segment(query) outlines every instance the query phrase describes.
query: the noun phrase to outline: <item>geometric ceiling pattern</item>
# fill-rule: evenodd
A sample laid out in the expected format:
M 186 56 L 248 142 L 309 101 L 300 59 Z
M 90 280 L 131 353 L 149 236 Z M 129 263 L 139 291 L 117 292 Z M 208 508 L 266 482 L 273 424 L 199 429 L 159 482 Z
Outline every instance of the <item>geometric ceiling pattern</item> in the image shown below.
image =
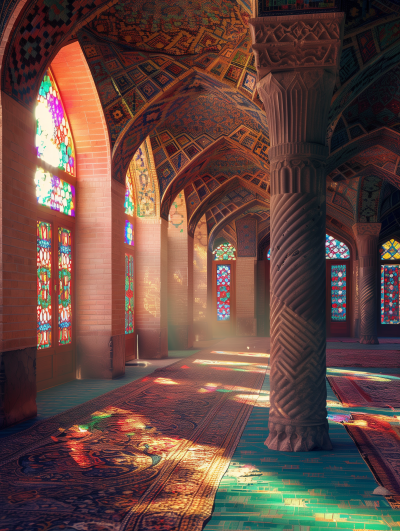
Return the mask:
M 146 0 L 67 0 L 31 0 L 22 11 L 10 34 L 2 67 L 2 91 L 32 110 L 42 76 L 61 46 L 77 38 L 90 68 L 103 109 L 112 149 L 112 177 L 122 183 L 133 155 L 146 137 L 150 136 L 160 193 L 160 213 L 166 220 L 171 206 L 178 193 L 185 193 L 189 230 L 192 234 L 198 220 L 206 214 L 208 234 L 214 239 L 221 233 L 236 241 L 236 221 L 248 216 L 257 220 L 258 243 L 269 238 L 269 146 L 268 125 L 256 85 L 256 74 L 248 24 L 252 12 L 249 0 L 192 0 L 188 1 Z M 354 222 L 381 220 L 387 229 L 399 227 L 395 213 L 399 210 L 395 193 L 400 183 L 400 13 L 396 0 L 347 0 L 345 30 L 340 67 L 331 104 L 327 137 L 330 153 L 327 163 L 327 217 L 329 228 L 351 235 Z M 0 37 L 16 4 L 15 0 L 4 0 L 1 14 Z

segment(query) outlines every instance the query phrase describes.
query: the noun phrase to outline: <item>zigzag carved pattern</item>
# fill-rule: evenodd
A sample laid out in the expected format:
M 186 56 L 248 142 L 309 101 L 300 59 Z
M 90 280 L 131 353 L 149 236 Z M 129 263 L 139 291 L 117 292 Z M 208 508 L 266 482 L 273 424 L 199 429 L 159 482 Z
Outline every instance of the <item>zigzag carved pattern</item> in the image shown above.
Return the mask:
M 360 277 L 360 311 L 361 317 L 360 342 L 370 344 L 377 344 L 377 321 L 376 298 L 376 267 L 363 267 Z
M 271 196 L 271 234 L 272 238 L 271 267 L 271 398 L 270 419 L 275 431 L 271 438 L 280 439 L 276 434 L 280 424 L 285 431 L 287 426 L 307 427 L 319 432 L 318 438 L 322 440 L 326 424 L 326 391 L 325 374 L 326 370 L 325 273 L 325 204 L 323 196 L 296 193 Z M 308 429 L 306 435 L 308 439 L 313 436 Z

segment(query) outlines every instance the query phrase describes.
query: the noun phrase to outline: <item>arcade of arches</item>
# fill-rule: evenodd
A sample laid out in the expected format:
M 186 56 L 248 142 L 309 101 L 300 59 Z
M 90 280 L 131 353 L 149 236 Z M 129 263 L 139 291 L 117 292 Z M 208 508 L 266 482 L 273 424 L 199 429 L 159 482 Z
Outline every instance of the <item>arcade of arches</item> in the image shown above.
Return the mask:
M 326 414 L 326 340 L 358 344 L 358 354 L 400 337 L 400 17 L 396 1 L 348 1 L 344 13 L 327 2 L 324 9 L 274 16 L 246 0 L 210 0 L 182 2 L 132 0 L 102 1 L 5 0 L 0 12 L 1 100 L 0 104 L 1 300 L 0 429 L 37 415 L 36 393 L 75 380 L 123 378 L 127 361 L 167 359 L 170 351 L 186 351 L 227 338 L 258 342 L 270 357 L 270 401 L 268 446 L 271 451 L 332 450 Z

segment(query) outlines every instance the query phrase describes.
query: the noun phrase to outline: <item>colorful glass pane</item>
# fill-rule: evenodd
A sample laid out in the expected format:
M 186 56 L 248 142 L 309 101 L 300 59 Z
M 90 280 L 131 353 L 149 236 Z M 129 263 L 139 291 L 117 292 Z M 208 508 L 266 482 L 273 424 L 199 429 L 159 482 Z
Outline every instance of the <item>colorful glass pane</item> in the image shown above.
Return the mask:
M 400 324 L 399 299 L 399 275 L 400 265 L 381 265 L 381 324 Z
M 350 259 L 350 253 L 349 249 L 346 244 L 326 234 L 326 259 Z
M 70 216 L 75 216 L 75 187 L 63 180 L 45 171 L 41 168 L 37 168 L 35 177 L 36 187 L 36 194 L 38 203 Z
M 37 126 L 36 139 L 37 156 L 52 166 L 57 167 L 73 175 L 75 174 L 75 156 L 73 142 L 70 128 L 58 89 L 49 69 L 45 75 L 39 89 L 37 100 L 36 113 Z
M 385 243 L 380 247 L 380 251 L 381 259 L 384 260 L 396 260 L 400 259 L 400 244 L 397 240 L 391 239 Z
M 271 249 L 269 249 L 267 255 L 267 259 L 270 260 L 271 256 Z
M 346 277 L 346 264 L 341 265 L 331 265 L 331 317 L 332 321 L 346 321 L 347 308 L 346 299 L 347 292 Z
M 217 321 L 225 321 L 230 319 L 230 294 L 231 272 L 230 265 L 217 265 Z
M 125 334 L 129 334 L 134 332 L 134 259 L 132 255 L 125 254 Z
M 236 260 L 236 250 L 234 246 L 233 246 L 229 243 L 223 243 L 218 246 L 213 252 L 214 256 L 214 260 L 218 261 L 227 260 Z
M 71 230 L 60 227 L 58 231 L 58 259 L 59 281 L 59 295 L 58 299 L 59 309 L 58 323 L 59 333 L 59 345 L 68 344 L 72 342 L 72 312 L 71 289 L 72 267 L 71 236 Z
M 125 243 L 129 245 L 134 245 L 134 233 L 133 224 L 126 220 L 125 223 Z
M 125 201 L 124 205 L 125 209 L 125 214 L 132 216 L 134 216 L 134 175 L 129 167 L 126 177 L 126 184 Z
M 37 309 L 37 348 L 42 349 L 51 347 L 52 339 L 51 335 L 52 321 L 51 287 L 52 269 L 52 227 L 50 223 L 39 221 L 37 223 L 37 294 L 38 298 Z

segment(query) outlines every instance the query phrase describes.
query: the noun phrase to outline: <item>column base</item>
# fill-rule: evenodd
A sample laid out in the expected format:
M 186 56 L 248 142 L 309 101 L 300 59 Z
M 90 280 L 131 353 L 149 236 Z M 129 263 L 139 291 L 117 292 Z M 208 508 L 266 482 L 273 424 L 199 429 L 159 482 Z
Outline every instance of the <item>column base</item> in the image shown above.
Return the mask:
M 328 422 L 319 425 L 309 426 L 283 425 L 269 420 L 269 435 L 264 444 L 270 449 L 279 451 L 298 452 L 316 450 L 332 450 L 332 444 L 329 437 L 329 431 Z
M 359 339 L 360 344 L 379 344 L 378 338 L 376 336 L 370 335 L 362 335 L 364 336 L 360 336 L 360 341 Z

